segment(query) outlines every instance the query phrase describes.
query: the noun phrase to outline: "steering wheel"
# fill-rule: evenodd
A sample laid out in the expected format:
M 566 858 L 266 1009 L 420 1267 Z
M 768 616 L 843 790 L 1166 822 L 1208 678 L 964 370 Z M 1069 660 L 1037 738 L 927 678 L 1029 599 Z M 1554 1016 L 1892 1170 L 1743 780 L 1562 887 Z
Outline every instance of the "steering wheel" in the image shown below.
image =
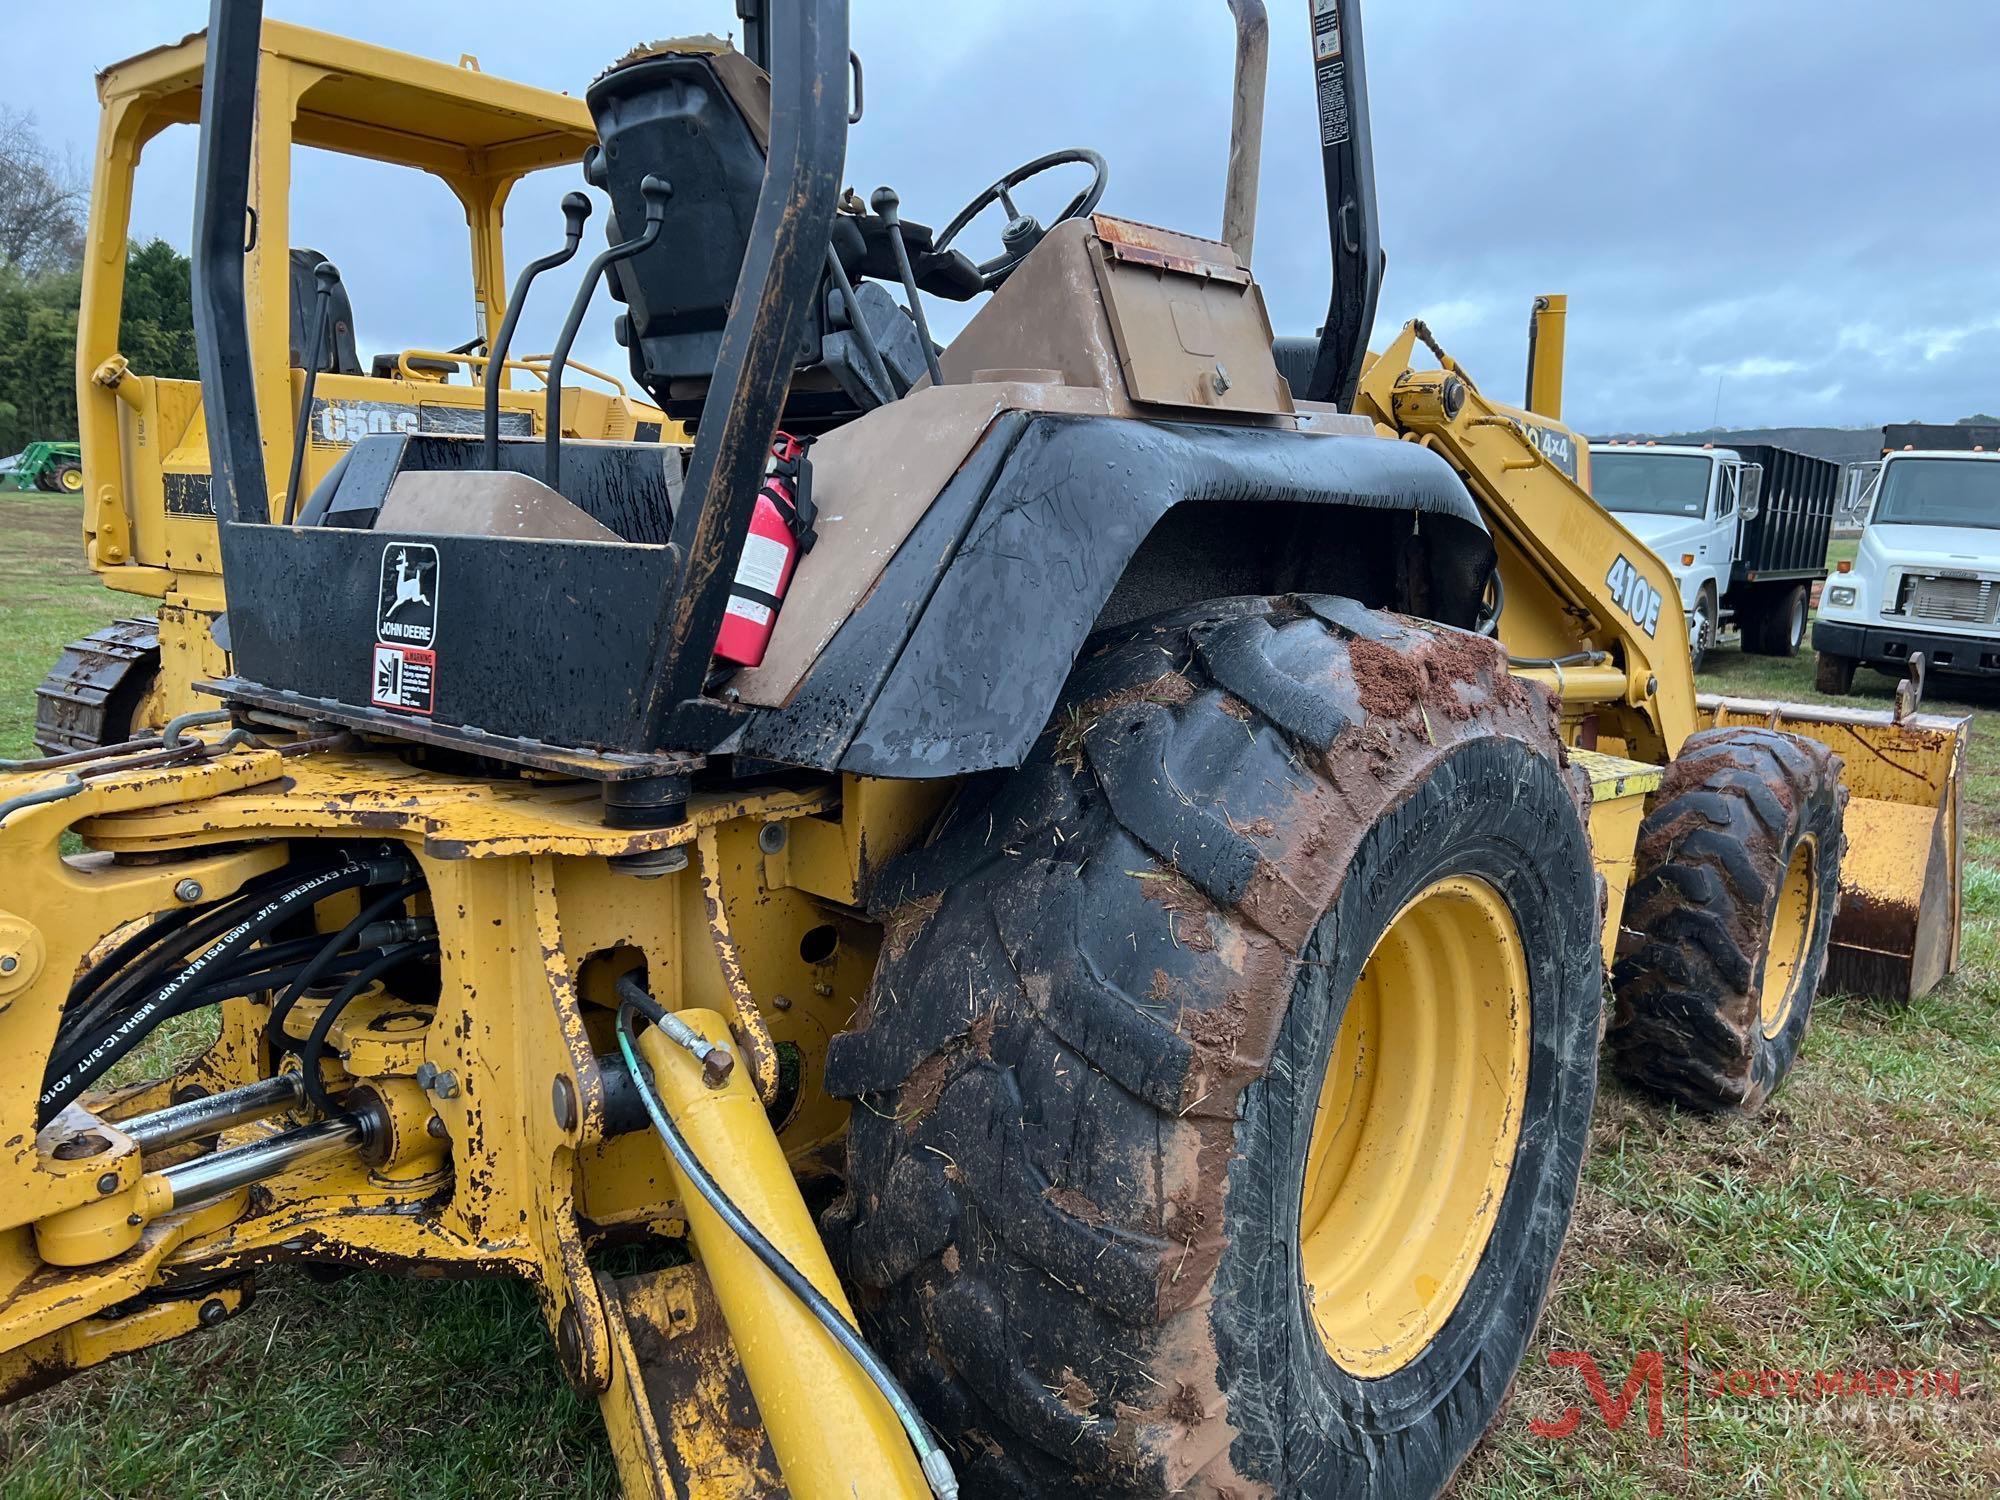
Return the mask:
M 1019 166 L 975 196 L 933 240 L 933 253 L 945 251 L 956 237 L 978 214 L 997 200 L 1010 218 L 1001 235 L 1003 254 L 977 265 L 986 290 L 997 289 L 1055 225 L 1090 214 L 1099 202 L 1107 185 L 1108 169 L 1101 154 L 1085 148 L 1074 148 L 1046 154 Z M 1013 202 L 1012 191 L 1028 180 L 1055 167 L 1073 162 L 1088 165 L 1094 174 L 1091 183 L 1071 200 L 1051 225 L 1044 227 L 1032 214 L 1023 214 Z

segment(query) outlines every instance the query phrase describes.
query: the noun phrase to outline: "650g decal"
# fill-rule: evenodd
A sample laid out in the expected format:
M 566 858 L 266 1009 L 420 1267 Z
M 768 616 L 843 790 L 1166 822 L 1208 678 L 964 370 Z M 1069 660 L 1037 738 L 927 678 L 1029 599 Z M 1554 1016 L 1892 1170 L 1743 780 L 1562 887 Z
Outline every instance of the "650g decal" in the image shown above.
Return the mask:
M 1662 595 L 1625 556 L 1620 555 L 1607 574 L 1606 583 L 1618 605 L 1649 637 L 1655 635 L 1662 604 Z

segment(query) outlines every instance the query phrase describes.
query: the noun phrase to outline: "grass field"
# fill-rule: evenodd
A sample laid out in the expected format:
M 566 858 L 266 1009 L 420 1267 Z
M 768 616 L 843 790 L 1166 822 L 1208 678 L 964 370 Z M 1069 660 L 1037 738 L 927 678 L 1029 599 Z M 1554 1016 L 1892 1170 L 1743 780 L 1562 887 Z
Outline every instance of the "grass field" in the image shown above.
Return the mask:
M 1460 1496 L 1799 1494 L 1948 1496 L 2000 1494 L 2000 744 L 2000 692 L 1958 704 L 1948 683 L 1931 706 L 1975 713 L 1968 795 L 1965 965 L 1960 976 L 1909 1009 L 1823 998 L 1795 1078 L 1758 1119 L 1718 1122 L 1671 1113 L 1605 1077 L 1580 1207 L 1555 1295 L 1508 1407 L 1458 1482 Z M 613 1495 L 617 1485 L 593 1407 L 563 1387 L 530 1297 L 514 1284 L 413 1282 L 357 1275 L 323 1285 L 283 1268 L 263 1274 L 256 1308 L 214 1332 L 85 1375 L 0 1413 L 0 1497 L 267 1497 Z M 75 501 L 0 495 L 0 754 L 24 753 L 34 685 L 63 640 L 128 611 L 81 571 Z M 1549 1364 L 1578 1351 L 1593 1358 L 1615 1402 L 1637 1360 L 1659 1355 L 1662 1434 L 1651 1436 L 1643 1386 L 1619 1432 L 1610 1432 L 1577 1369 Z M 1771 662 L 1721 650 L 1704 685 L 1732 693 L 1812 700 L 1810 658 Z M 1813 1390 L 1819 1372 L 1952 1372 L 1959 1393 L 1832 1398 Z M 1582 1410 L 1569 1437 L 1540 1437 L 1528 1425 Z M 1891 684 L 1864 672 L 1856 694 L 1886 706 Z M 1760 1372 L 1804 1372 L 1804 1394 L 1787 1396 L 1783 1376 Z

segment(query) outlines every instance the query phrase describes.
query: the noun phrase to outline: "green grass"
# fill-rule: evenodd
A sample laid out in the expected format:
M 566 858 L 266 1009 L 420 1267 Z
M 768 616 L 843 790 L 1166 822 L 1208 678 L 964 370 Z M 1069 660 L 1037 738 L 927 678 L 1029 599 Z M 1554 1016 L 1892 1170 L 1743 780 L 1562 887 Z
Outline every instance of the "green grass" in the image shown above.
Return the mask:
M 2000 888 L 2000 691 L 1963 696 L 1945 679 L 1931 705 L 1975 714 L 1968 793 L 1965 969 L 1908 1009 L 1843 999 L 1822 1002 L 1795 1078 L 1756 1120 L 1713 1121 L 1674 1113 L 1637 1098 L 1605 1075 L 1579 1210 L 1550 1307 L 1507 1407 L 1457 1484 L 1464 1496 L 1795 1494 L 1946 1496 L 2000 1492 Z M 531 1297 L 513 1282 L 436 1283 L 355 1274 L 326 1285 L 283 1266 L 260 1272 L 256 1307 L 213 1332 L 84 1374 L 0 1413 L 0 1500 L 68 1500 L 68 1496 L 261 1497 L 615 1495 L 617 1483 L 593 1405 L 563 1387 Z M 0 729 L 6 754 L 25 749 L 33 689 L 61 642 L 125 612 L 133 602 L 98 590 L 78 558 L 76 501 L 0 495 Z M 1960 1370 L 1961 1400 L 1866 1413 L 1703 1393 L 1717 1371 L 1861 1367 Z M 1617 1434 L 1608 1433 L 1574 1372 L 1549 1368 L 1551 1351 L 1589 1351 L 1617 1394 L 1636 1353 L 1661 1351 L 1669 1383 L 1666 1434 L 1646 1436 L 1643 1405 Z M 1812 700 L 1810 656 L 1782 663 L 1720 650 L 1703 685 L 1732 694 Z M 1577 1403 L 1586 1416 L 1569 1440 L 1537 1438 L 1527 1425 Z M 1893 685 L 1864 671 L 1855 695 L 1886 707 Z M 1683 1327 L 1697 1399 L 1684 1400 Z

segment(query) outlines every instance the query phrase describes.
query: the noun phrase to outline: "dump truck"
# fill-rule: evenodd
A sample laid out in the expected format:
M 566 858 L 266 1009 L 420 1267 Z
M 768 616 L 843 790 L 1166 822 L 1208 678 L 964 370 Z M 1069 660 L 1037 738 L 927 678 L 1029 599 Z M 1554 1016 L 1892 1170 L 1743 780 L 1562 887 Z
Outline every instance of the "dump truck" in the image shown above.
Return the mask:
M 509 297 L 500 238 L 509 194 L 530 172 L 576 165 L 596 139 L 582 101 L 484 74 L 471 57 L 454 66 L 275 21 L 264 29 L 261 77 L 275 104 L 260 119 L 247 268 L 273 515 L 299 504 L 363 434 L 479 431 L 488 340 L 502 326 Z M 192 683 L 229 672 L 220 556 L 212 504 L 205 414 L 197 383 L 135 370 L 120 349 L 120 319 L 134 185 L 148 149 L 165 132 L 197 121 L 203 89 L 204 52 L 199 35 L 111 64 L 95 80 L 101 110 L 90 196 L 75 359 L 80 441 L 65 489 L 84 493 L 83 553 L 106 587 L 134 597 L 136 613 L 67 646 L 38 691 L 34 741 L 46 755 L 120 742 L 202 707 Z M 304 150 L 326 151 L 428 174 L 464 208 L 472 301 L 466 342 L 452 350 L 387 346 L 364 364 L 359 339 L 369 319 L 320 249 L 292 245 L 289 214 L 294 163 Z M 663 437 L 662 414 L 616 379 L 577 365 L 559 403 L 565 433 L 583 438 Z M 532 356 L 501 361 L 497 372 L 503 430 L 523 437 L 543 430 L 549 362 Z M 376 237 L 392 229 L 362 214 L 351 233 Z
M 1823 578 L 1841 477 L 1840 465 L 1773 445 L 1695 446 L 1611 440 L 1594 448 L 1590 487 L 1598 502 L 1617 515 L 1670 567 L 1685 611 L 1697 670 L 1725 627 L 1740 629 L 1743 649 L 1757 655 L 1796 656 L 1806 636 L 1811 585 Z
M 1104 209 L 1107 162 L 1083 148 L 1024 161 L 935 229 L 889 189 L 842 193 L 851 68 L 845 0 L 740 0 L 742 49 L 706 36 L 638 48 L 589 84 L 586 180 L 612 222 L 571 306 L 610 272 L 635 379 L 694 439 L 677 489 L 652 445 L 433 434 L 373 435 L 289 522 L 271 504 L 243 254 L 261 49 L 257 0 L 214 0 L 203 95 L 195 318 L 233 656 L 207 716 L 0 775 L 0 1388 L 12 1393 L 239 1314 L 258 1268 L 286 1260 L 525 1279 L 570 1383 L 599 1402 L 627 1493 L 637 1496 L 1413 1495 L 1438 1492 L 1493 1419 L 1551 1286 L 1588 1142 L 1609 965 L 1613 1060 L 1651 1089 L 1708 1110 L 1757 1108 L 1794 1061 L 1838 924 L 1858 808 L 1894 803 L 1937 856 L 1874 869 L 1877 918 L 1906 899 L 1955 932 L 1960 722 L 1699 702 L 1669 573 L 1417 324 L 1367 350 L 1382 270 L 1358 6 L 1315 0 L 1311 54 L 1333 276 L 1323 329 L 1284 375 L 1251 263 L 1267 37 L 1262 5 L 1237 0 L 1236 100 L 1221 237 L 1137 223 Z M 212 1022 L 208 1051 L 138 1079 L 145 1038 L 170 1015 Z M 718 657 L 725 619 L 771 626 L 756 666 Z M 978 304 L 942 349 L 927 335 L 926 297 Z M 1022 185 L 1061 172 L 1074 195 L 1044 224 Z
M 1919 669 L 1982 677 L 2000 674 L 2000 440 L 2000 429 L 1982 424 L 1896 424 L 1883 429 L 1884 454 L 1861 502 L 1863 528 L 1856 557 L 1826 577 L 1813 630 L 1817 684 L 1822 691 L 1846 694 L 1862 664 L 1899 677 L 1910 671 L 1912 657 L 1922 658 Z

